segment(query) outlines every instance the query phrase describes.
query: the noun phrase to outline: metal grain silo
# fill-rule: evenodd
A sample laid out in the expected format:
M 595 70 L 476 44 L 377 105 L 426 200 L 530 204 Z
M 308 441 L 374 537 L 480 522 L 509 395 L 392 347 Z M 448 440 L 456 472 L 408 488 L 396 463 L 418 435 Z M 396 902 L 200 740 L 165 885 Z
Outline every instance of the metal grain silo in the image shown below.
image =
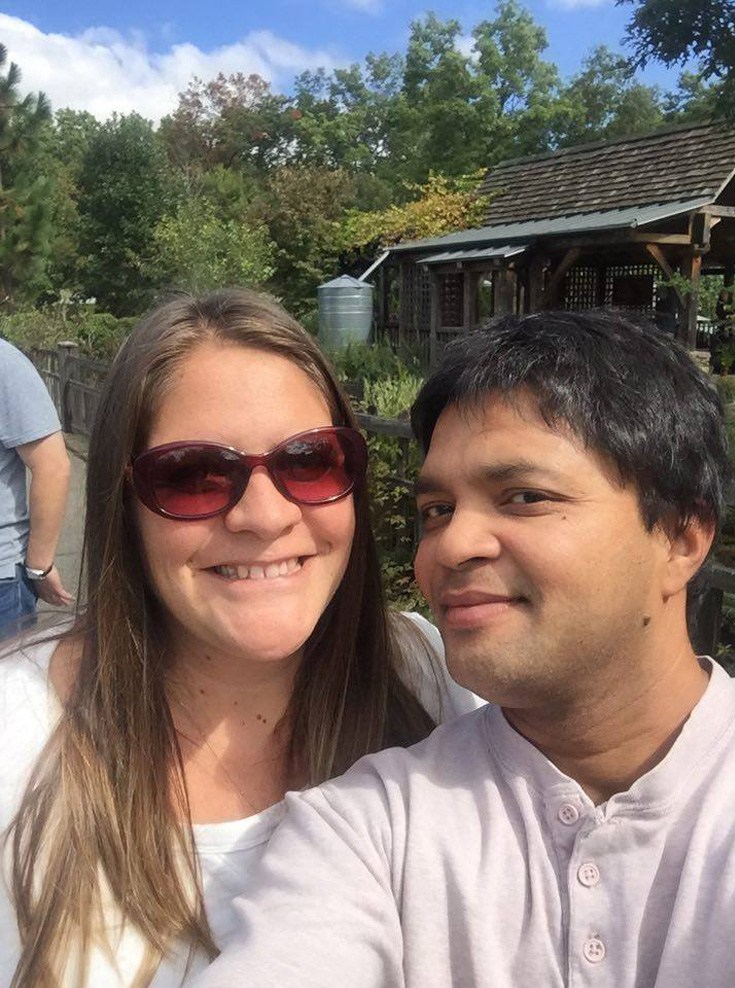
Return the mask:
M 318 287 L 319 329 L 319 338 L 326 349 L 335 349 L 353 342 L 365 342 L 369 340 L 373 319 L 373 286 L 345 274 Z

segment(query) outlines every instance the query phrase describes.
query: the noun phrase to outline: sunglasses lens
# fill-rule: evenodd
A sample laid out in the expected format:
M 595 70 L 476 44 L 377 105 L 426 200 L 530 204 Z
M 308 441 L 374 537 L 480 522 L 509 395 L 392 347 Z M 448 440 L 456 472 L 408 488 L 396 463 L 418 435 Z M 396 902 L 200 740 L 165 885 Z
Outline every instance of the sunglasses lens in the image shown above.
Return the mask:
M 193 517 L 205 515 L 223 510 L 237 499 L 235 492 L 237 478 L 242 469 L 236 456 L 223 449 L 208 449 L 200 447 L 184 447 L 165 451 L 158 456 L 150 473 L 150 483 L 153 496 L 158 506 L 171 515 L 179 517 Z
M 325 502 L 343 496 L 352 488 L 355 477 L 354 453 L 349 440 L 343 434 L 326 432 L 318 436 L 297 437 L 285 443 L 273 456 L 272 467 L 291 498 L 304 504 Z

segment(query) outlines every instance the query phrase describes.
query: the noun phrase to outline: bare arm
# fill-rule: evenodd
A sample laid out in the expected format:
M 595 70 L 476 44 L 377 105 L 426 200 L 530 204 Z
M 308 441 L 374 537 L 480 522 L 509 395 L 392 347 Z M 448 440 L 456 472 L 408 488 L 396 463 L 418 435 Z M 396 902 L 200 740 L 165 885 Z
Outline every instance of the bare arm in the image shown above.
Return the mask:
M 57 432 L 36 441 L 17 446 L 16 450 L 31 474 L 28 497 L 30 529 L 26 558 L 27 566 L 45 570 L 53 561 L 61 531 L 69 488 L 70 464 L 62 433 Z M 34 584 L 38 596 L 49 604 L 60 606 L 70 604 L 74 598 L 64 589 L 58 569 L 54 566 L 46 578 Z

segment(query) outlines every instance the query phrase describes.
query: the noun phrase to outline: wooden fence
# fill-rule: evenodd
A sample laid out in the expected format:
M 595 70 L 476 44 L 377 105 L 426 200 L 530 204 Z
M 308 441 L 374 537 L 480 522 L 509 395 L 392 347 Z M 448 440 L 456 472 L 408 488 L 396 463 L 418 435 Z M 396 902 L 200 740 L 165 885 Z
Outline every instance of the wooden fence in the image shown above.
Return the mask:
M 65 342 L 58 344 L 57 350 L 33 350 L 28 354 L 44 380 L 55 403 L 65 432 L 81 434 L 89 438 L 97 407 L 101 387 L 109 368 L 108 364 L 81 357 L 76 343 Z M 689 613 L 690 632 L 696 649 L 700 654 L 714 654 L 720 641 L 723 619 L 723 609 L 725 594 L 735 596 L 735 570 L 711 561 L 700 575 L 701 590 Z M 368 435 L 382 435 L 397 439 L 402 447 L 398 470 L 389 479 L 392 484 L 407 493 L 411 490 L 413 482 L 409 466 L 410 449 L 415 440 L 408 421 L 388 419 L 368 414 L 358 414 L 357 418 L 360 425 Z M 406 517 L 407 526 L 414 524 Z

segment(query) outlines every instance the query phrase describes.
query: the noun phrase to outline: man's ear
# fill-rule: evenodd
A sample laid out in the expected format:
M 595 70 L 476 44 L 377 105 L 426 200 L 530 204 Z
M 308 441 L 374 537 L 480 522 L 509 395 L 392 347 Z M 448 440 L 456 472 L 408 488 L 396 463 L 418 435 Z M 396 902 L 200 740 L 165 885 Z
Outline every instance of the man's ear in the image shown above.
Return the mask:
M 688 520 L 684 527 L 668 534 L 668 556 L 666 560 L 662 591 L 666 599 L 685 589 L 690 580 L 695 576 L 709 553 L 715 537 L 715 522 L 696 518 Z

